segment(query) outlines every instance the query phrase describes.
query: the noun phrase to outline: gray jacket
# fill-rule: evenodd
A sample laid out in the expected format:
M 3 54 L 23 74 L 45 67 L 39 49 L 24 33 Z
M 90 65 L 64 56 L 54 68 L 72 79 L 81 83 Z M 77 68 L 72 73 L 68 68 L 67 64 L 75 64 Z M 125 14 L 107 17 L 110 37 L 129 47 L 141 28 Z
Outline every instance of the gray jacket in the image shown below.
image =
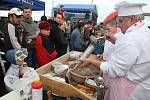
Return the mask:
M 83 37 L 79 28 L 75 28 L 71 34 L 71 49 L 77 51 L 84 51 L 85 49 L 85 44 L 83 38 Z
M 36 24 L 37 23 L 33 23 L 35 22 L 31 19 L 23 17 L 22 20 L 20 27 L 23 28 L 24 32 L 23 30 L 24 36 L 24 42 L 27 43 L 29 38 L 29 36 L 31 36 L 37 33 L 39 30 Z

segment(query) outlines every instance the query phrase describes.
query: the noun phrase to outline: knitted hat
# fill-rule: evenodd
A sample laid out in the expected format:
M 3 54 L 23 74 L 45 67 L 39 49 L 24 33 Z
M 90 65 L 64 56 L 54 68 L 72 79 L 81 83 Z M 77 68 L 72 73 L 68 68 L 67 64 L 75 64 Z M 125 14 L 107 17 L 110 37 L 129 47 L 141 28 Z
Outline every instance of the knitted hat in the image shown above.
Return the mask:
M 46 30 L 50 30 L 51 28 L 51 24 L 49 22 L 45 21 L 41 21 L 38 26 L 40 30 L 41 29 Z

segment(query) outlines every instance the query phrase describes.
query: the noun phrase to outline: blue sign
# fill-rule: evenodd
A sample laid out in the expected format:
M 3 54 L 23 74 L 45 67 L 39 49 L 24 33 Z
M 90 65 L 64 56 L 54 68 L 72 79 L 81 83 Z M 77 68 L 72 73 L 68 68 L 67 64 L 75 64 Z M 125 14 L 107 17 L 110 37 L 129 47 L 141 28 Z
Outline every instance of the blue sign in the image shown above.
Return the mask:
M 45 10 L 45 2 L 37 0 L 3 0 L 3 6 L 5 6 L 9 8 L 13 7 L 17 7 L 21 8 L 25 6 L 27 6 L 31 7 L 32 10 Z
M 30 5 L 34 6 L 32 5 L 34 5 L 34 1 L 30 0 L 15 0 L 18 2 L 24 3 Z

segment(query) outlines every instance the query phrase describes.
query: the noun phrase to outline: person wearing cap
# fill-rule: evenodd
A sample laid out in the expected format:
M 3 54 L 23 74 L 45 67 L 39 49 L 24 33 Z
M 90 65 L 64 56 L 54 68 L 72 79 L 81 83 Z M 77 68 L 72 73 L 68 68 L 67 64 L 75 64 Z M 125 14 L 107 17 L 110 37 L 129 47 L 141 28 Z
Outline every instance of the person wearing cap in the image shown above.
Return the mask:
M 5 24 L 4 24 L 3 28 L 4 36 L 4 52 L 7 53 L 7 51 L 14 49 L 20 49 L 22 48 L 22 44 L 23 32 L 22 32 L 23 30 L 19 27 L 17 26 L 20 25 L 21 21 L 22 11 L 18 8 L 13 8 L 9 11 L 8 16 L 9 21 Z M 8 59 L 4 58 L 6 61 L 5 65 L 6 71 L 10 66 L 11 62 L 10 62 L 6 60 Z
M 6 24 L 4 25 L 5 39 L 4 37 L 5 45 L 5 52 L 9 51 L 7 50 L 16 49 L 21 49 L 22 45 L 22 38 L 23 34 L 22 34 L 21 30 L 19 30 L 18 26 L 21 22 L 22 11 L 18 8 L 13 8 L 9 11 L 8 16 L 9 20 L 8 24 Z
M 1 28 L 3 32 L 2 31 L 4 38 L 4 45 L 2 47 L 4 51 L 3 52 L 7 53 L 7 51 L 15 49 L 21 49 L 22 45 L 22 38 L 23 36 L 21 28 L 20 30 L 18 26 L 19 25 L 21 21 L 22 11 L 18 8 L 13 8 L 9 11 L 8 16 L 8 21 L 5 21 L 5 22 L 2 27 L 0 27 Z M 2 90 L 3 93 L 1 93 L 0 94 L 2 97 L 2 94 L 4 95 L 7 91 L 4 84 L 4 77 L 2 73 L 0 73 L 1 74 L 0 79 L 2 79 L 0 83 L 0 87 L 3 87 L 1 88 L 0 89 L 3 89 L 3 92 Z M 5 58 L 1 58 L 6 61 L 4 66 L 6 71 L 9 69 L 12 62 L 11 62 L 4 57 Z M 14 54 L 9 55 L 11 56 Z
M 104 99 L 105 100 L 149 100 L 150 96 L 150 70 L 148 70 L 150 65 L 150 51 L 149 53 L 150 47 L 150 43 L 149 45 L 150 39 L 150 31 L 147 26 L 146 27 L 144 23 L 142 20 L 142 16 L 143 12 L 142 11 L 142 7 L 146 5 L 143 3 L 132 3 L 125 1 L 123 1 L 116 4 L 115 8 L 118 14 L 117 20 L 117 24 L 121 29 L 124 35 L 120 38 L 117 39 L 115 43 L 115 48 L 112 54 L 112 56 L 110 60 L 106 62 L 99 61 L 86 59 L 82 59 L 83 62 L 81 66 L 87 66 L 88 64 L 92 64 L 97 67 L 105 74 L 107 74 L 110 79 L 113 79 L 107 84 L 111 85 L 106 92 Z
M 45 21 L 41 21 L 39 24 L 40 33 L 39 34 L 36 40 L 36 55 L 38 67 L 40 67 L 48 63 L 53 60 L 57 57 L 57 53 L 55 49 L 54 45 L 51 38 L 49 38 L 50 31 L 51 27 L 51 24 L 49 22 Z
M 115 47 L 115 45 L 114 45 L 117 38 L 118 38 L 123 35 L 121 32 L 120 28 L 118 27 L 117 27 L 116 23 L 116 19 L 118 14 L 115 10 L 115 12 L 113 12 L 106 17 L 103 22 L 103 23 L 105 26 L 105 36 L 104 36 L 106 40 L 105 42 L 103 55 L 103 59 L 106 61 L 109 61 L 107 60 L 111 59 L 111 54 L 113 51 Z

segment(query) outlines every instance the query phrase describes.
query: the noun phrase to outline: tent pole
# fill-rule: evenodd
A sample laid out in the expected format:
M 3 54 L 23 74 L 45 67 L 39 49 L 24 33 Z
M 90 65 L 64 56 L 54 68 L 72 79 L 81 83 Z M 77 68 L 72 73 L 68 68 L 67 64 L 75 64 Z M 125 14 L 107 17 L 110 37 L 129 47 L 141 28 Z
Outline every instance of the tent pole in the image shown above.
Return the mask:
M 45 1 L 44 3 L 44 17 L 45 15 Z

